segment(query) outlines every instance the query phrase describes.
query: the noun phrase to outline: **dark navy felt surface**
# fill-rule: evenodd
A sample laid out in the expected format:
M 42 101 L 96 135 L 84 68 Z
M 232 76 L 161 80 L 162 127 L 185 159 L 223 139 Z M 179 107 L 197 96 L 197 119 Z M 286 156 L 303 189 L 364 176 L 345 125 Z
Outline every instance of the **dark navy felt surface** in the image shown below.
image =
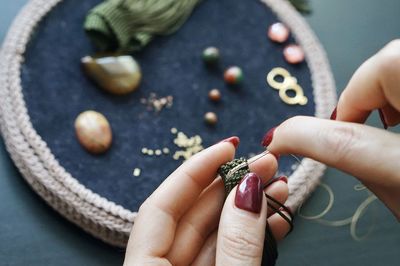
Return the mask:
M 29 113 L 34 127 L 47 144 L 62 166 L 83 184 L 95 192 L 131 210 L 136 210 L 141 203 L 180 163 L 169 156 L 155 157 L 143 156 L 140 151 L 142 147 L 155 148 L 169 147 L 172 152 L 176 150 L 170 128 L 175 127 L 190 136 L 200 134 L 206 147 L 230 135 L 238 135 L 242 141 L 237 155 L 245 155 L 262 150 L 259 144 L 264 132 L 289 117 L 296 115 L 314 115 L 314 105 L 309 70 L 306 63 L 295 66 L 289 65 L 283 60 L 282 53 L 283 46 L 271 43 L 266 36 L 266 28 L 278 19 L 272 12 L 257 0 L 241 1 L 203 1 L 198 7 L 185 25 L 176 33 L 170 36 L 157 38 L 141 52 L 135 55 L 143 70 L 143 81 L 139 90 L 131 95 L 118 97 L 105 93 L 88 80 L 80 68 L 80 58 L 95 51 L 83 32 L 82 24 L 87 11 L 101 1 L 95 0 L 69 0 L 60 4 L 41 22 L 30 42 L 22 70 L 22 86 Z M 81 148 L 75 137 L 74 120 L 79 113 L 92 108 L 102 113 L 109 119 L 114 135 L 113 146 L 109 152 L 100 156 L 91 155 Z M 282 66 L 289 70 L 298 80 L 309 100 L 308 106 L 288 106 L 279 99 L 277 91 L 268 87 L 265 81 L 266 73 L 276 66 Z M 140 102 L 140 98 L 149 96 L 152 91 L 161 96 L 174 95 L 174 106 L 157 114 L 148 111 Z M 229 88 L 225 86 L 222 77 L 223 69 L 231 65 L 238 65 L 243 68 L 245 80 L 241 88 Z M 204 66 L 200 56 L 203 49 L 211 45 L 218 47 L 223 57 L 218 68 L 210 70 Z M 203 114 L 209 110 L 217 113 L 220 121 L 214 129 L 203 124 Z M 206 94 L 213 87 L 221 88 L 224 100 L 219 104 L 210 103 Z M 283 158 L 280 162 L 280 171 L 289 172 L 292 160 Z M 132 172 L 137 167 L 142 169 L 141 177 L 133 177 Z

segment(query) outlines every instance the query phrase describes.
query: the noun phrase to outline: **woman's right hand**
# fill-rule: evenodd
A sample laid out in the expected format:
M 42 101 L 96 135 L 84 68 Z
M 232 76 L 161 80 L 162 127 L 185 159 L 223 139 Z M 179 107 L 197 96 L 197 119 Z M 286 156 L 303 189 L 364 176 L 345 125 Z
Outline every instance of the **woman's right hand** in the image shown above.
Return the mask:
M 331 119 L 335 121 L 310 117 L 296 117 L 289 119 L 274 129 L 267 132 L 263 140 L 263 146 L 268 146 L 268 150 L 275 154 L 297 154 L 311 158 L 342 170 L 356 177 L 366 186 L 400 219 L 400 135 L 362 124 L 372 111 L 378 109 L 384 126 L 394 126 L 400 123 L 400 39 L 391 42 L 375 55 L 366 61 L 355 73 L 340 97 L 337 107 L 332 114 Z

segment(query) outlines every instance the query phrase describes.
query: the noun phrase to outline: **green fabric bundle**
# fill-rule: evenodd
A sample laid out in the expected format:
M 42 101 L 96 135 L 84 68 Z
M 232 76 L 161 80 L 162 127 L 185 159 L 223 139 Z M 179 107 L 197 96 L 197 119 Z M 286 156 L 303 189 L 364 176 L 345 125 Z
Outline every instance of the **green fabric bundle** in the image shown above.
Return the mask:
M 108 0 L 93 8 L 88 14 L 84 24 L 84 28 L 90 38 L 100 51 L 117 51 L 130 52 L 140 50 L 150 42 L 155 35 L 166 35 L 175 32 L 188 18 L 195 7 L 201 0 Z

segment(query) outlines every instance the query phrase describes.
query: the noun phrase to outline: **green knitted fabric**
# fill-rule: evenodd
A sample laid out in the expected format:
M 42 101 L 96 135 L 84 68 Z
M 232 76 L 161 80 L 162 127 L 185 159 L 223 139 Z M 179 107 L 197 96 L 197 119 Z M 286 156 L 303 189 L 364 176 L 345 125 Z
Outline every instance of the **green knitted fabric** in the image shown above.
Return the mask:
M 172 33 L 179 29 L 188 18 L 195 7 L 201 0 L 107 0 L 89 11 L 84 24 L 84 29 L 97 48 L 102 51 L 119 51 L 130 52 L 140 50 L 145 46 L 157 35 L 167 35 Z
M 224 183 L 226 195 L 227 196 L 230 192 L 241 180 L 246 174 L 250 172 L 249 167 L 247 166 L 242 168 L 238 170 L 230 177 L 228 177 L 228 174 L 230 170 L 239 165 L 242 163 L 248 161 L 244 158 L 238 158 L 240 159 L 235 159 L 221 166 L 218 171 Z

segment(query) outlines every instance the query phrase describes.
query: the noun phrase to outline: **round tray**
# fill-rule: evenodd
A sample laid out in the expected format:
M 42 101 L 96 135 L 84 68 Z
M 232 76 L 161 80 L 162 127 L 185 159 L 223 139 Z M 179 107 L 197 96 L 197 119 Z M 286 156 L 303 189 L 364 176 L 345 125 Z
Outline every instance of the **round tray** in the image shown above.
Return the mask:
M 328 117 L 336 102 L 336 90 L 327 59 L 320 44 L 304 20 L 287 1 L 277 0 L 250 1 L 233 6 L 227 1 L 203 1 L 180 31 L 170 36 L 158 38 L 135 57 L 143 67 L 144 80 L 139 91 L 123 98 L 108 95 L 100 90 L 85 77 L 79 67 L 79 58 L 94 52 L 82 29 L 84 14 L 99 1 L 57 0 L 32 0 L 23 9 L 15 20 L 6 38 L 1 51 L 0 71 L 0 119 L 1 131 L 8 151 L 19 170 L 30 185 L 46 202 L 66 218 L 93 235 L 112 245 L 125 246 L 139 205 L 180 162 L 167 158 L 157 160 L 143 157 L 139 148 L 153 144 L 160 147 L 170 145 L 171 137 L 164 133 L 174 126 L 191 136 L 201 131 L 205 146 L 213 144 L 220 138 L 235 134 L 240 136 L 244 144 L 239 150 L 239 155 L 246 155 L 259 149 L 258 144 L 263 132 L 288 117 L 298 114 Z M 103 156 L 93 156 L 85 152 L 74 139 L 73 121 L 77 114 L 86 109 L 96 109 L 107 115 L 113 128 L 114 142 L 112 149 Z M 230 64 L 242 64 L 246 77 L 243 87 L 234 92 L 224 87 L 224 101 L 222 105 L 214 106 L 207 102 L 203 96 L 213 86 L 223 87 L 220 68 L 211 73 L 202 64 L 198 54 L 206 45 L 216 45 L 222 49 L 224 68 Z M 301 160 L 302 167 L 292 170 L 292 161 L 284 159 L 280 161 L 280 171 L 289 174 L 289 198 L 286 204 L 295 209 L 314 190 L 325 168 L 323 164 L 305 158 Z M 277 92 L 267 87 L 265 80 L 266 73 L 275 66 L 284 66 L 299 80 L 309 100 L 308 106 L 287 106 L 277 97 Z M 306 62 L 296 66 L 286 64 L 282 58 L 282 46 L 270 43 L 265 36 L 266 27 L 277 20 L 284 22 L 291 29 L 292 35 L 290 42 L 298 42 L 305 50 Z M 140 98 L 148 96 L 151 88 L 161 95 L 174 94 L 176 104 L 169 110 L 163 110 L 158 116 L 142 109 Z M 209 128 L 202 124 L 201 115 L 210 108 L 220 113 L 221 122 L 215 128 Z M 139 179 L 132 176 L 132 170 L 136 167 L 142 168 L 143 173 Z M 250 94 L 254 90 L 260 90 L 260 94 Z M 252 117 L 263 120 L 257 123 Z M 231 14 L 239 14 L 234 19 Z

